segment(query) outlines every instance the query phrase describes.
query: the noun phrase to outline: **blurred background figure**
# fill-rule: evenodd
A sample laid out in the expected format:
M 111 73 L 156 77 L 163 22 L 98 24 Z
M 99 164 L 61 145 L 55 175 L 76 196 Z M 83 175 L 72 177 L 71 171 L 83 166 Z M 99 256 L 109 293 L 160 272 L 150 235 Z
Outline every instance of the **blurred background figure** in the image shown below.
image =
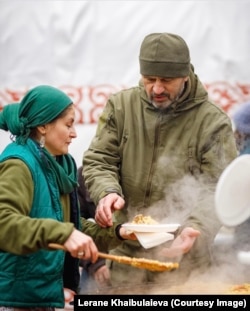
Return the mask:
M 243 103 L 235 112 L 232 117 L 235 128 L 235 135 L 238 151 L 239 151 L 239 155 L 246 154 L 250 154 L 250 101 Z
M 81 260 L 80 263 L 81 268 L 80 289 L 80 294 L 95 292 L 98 288 L 103 287 L 110 286 L 110 276 L 108 267 L 106 266 L 105 259 L 99 258 L 94 264 L 89 260 Z M 85 218 L 94 222 L 95 213 L 96 207 L 94 203 L 90 198 L 89 194 L 86 188 L 84 179 L 82 173 L 82 166 L 78 168 L 78 195 L 79 199 L 81 216 Z
M 238 151 L 240 156 L 244 154 L 250 154 L 250 101 L 242 103 L 232 116 L 232 118 L 234 125 L 234 130 L 237 146 Z M 248 251 L 250 250 L 249 232 L 250 228 L 250 219 L 247 219 L 246 221 L 236 227 L 235 230 L 234 246 L 236 249 Z

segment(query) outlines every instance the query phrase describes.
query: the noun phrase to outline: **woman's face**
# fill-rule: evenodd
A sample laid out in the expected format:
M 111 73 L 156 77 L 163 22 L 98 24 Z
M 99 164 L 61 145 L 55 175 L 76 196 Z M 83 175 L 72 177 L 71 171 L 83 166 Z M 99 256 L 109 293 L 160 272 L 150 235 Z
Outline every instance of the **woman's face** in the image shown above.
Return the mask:
M 72 141 L 72 139 L 77 137 L 76 131 L 74 126 L 75 116 L 75 109 L 72 104 L 65 112 L 62 117 L 58 118 L 52 122 L 43 126 L 44 131 L 43 135 L 45 139 L 45 147 L 51 155 L 56 156 L 67 154 L 69 146 Z

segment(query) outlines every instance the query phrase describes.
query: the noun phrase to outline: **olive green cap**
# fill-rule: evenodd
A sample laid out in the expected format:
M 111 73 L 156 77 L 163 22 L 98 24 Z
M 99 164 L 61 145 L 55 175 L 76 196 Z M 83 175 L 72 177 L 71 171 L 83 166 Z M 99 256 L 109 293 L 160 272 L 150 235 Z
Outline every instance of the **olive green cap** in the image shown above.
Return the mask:
M 184 39 L 179 36 L 175 34 L 167 33 L 153 33 L 146 36 L 143 41 L 141 45 L 139 58 L 140 64 L 140 73 L 146 76 L 175 77 L 184 77 L 189 75 L 190 65 L 190 58 L 189 49 Z

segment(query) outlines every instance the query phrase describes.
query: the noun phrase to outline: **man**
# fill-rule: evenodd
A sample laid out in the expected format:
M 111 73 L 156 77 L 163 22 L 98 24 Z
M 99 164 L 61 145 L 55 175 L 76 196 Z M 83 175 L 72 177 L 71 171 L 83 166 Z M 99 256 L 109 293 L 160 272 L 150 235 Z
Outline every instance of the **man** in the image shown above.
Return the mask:
M 160 222 L 177 222 L 181 224 L 172 244 L 146 250 L 141 247 L 138 242 L 125 242 L 122 247 L 115 248 L 112 252 L 121 255 L 180 261 L 180 268 L 170 275 L 179 280 L 186 278 L 193 270 L 202 267 L 206 269 L 211 263 L 212 257 L 211 251 L 214 238 L 221 226 L 215 214 L 213 197 L 215 185 L 222 171 L 237 155 L 237 151 L 230 119 L 222 110 L 208 99 L 208 95 L 190 63 L 189 49 L 185 41 L 178 35 L 167 33 L 153 33 L 146 36 L 142 42 L 139 55 L 141 80 L 138 86 L 111 95 L 100 118 L 96 134 L 84 156 L 83 163 L 85 180 L 91 197 L 97 206 L 95 220 L 103 227 L 111 226 L 114 218 L 123 223 L 131 220 L 137 214 L 151 215 Z M 111 262 L 110 267 L 112 284 L 120 284 L 124 282 L 152 282 L 160 273 L 150 273 Z M 170 277 L 169 271 L 166 276 Z

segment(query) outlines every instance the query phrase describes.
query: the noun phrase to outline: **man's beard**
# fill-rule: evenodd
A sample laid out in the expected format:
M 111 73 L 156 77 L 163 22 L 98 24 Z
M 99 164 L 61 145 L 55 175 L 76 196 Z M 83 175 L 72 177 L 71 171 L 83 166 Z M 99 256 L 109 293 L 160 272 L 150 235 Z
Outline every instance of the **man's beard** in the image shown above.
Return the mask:
M 152 100 L 151 101 L 152 105 L 156 108 L 160 110 L 163 110 L 167 108 L 178 101 L 178 100 L 182 95 L 184 91 L 185 85 L 185 83 L 184 82 L 180 91 L 173 100 L 172 98 L 171 100 L 169 93 L 162 94 L 168 98 L 166 101 L 162 102 L 156 102 Z M 151 99 L 155 96 L 153 95 L 152 94 Z

